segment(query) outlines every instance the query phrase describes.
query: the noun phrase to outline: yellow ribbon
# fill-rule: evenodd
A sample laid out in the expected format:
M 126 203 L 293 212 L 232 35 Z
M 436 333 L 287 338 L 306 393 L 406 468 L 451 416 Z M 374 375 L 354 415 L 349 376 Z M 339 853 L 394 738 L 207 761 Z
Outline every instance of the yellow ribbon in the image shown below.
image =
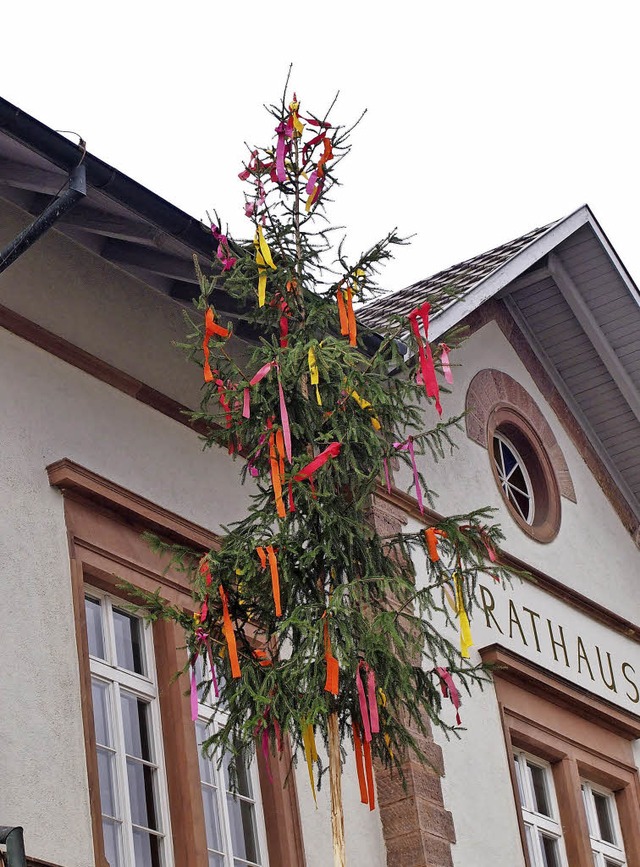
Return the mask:
M 355 390 L 351 392 L 351 395 L 361 408 L 365 410 L 372 407 L 371 403 L 365 399 L 359 396 L 359 394 Z M 378 419 L 373 415 L 371 415 L 371 423 L 375 430 L 379 431 L 381 429 L 381 425 Z
M 460 630 L 460 642 L 461 654 L 463 658 L 469 658 L 469 649 L 473 644 L 469 620 L 465 609 L 462 588 L 461 576 L 456 571 L 453 576 L 455 588 L 457 615 L 458 614 Z
M 288 106 L 292 114 L 292 119 L 293 127 L 295 132 L 293 137 L 301 137 L 304 130 L 304 124 L 300 120 L 298 113 L 299 106 L 299 102 L 294 101 Z
M 313 762 L 318 761 L 318 756 L 316 748 L 313 726 L 310 723 L 302 728 L 302 733 L 304 750 L 309 776 L 310 784 L 317 809 L 317 798 L 314 778 L 313 773 Z
M 310 348 L 308 352 L 308 363 L 310 374 L 310 378 L 311 384 L 315 386 L 316 392 L 316 398 L 318 405 L 322 405 L 321 397 L 318 386 L 319 384 L 319 373 L 315 353 L 313 348 Z
M 276 267 L 273 261 L 269 247 L 263 235 L 262 226 L 257 226 L 256 235 L 253 242 L 256 250 L 255 259 L 258 269 L 258 307 L 264 306 L 266 298 L 266 282 L 267 284 L 266 265 L 276 271 Z

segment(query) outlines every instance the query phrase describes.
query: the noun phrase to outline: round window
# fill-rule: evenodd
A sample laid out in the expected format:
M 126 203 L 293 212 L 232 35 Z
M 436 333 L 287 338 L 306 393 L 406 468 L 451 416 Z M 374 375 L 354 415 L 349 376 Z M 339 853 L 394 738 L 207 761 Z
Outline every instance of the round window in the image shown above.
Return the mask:
M 488 438 L 493 473 L 510 514 L 523 531 L 539 542 L 550 542 L 557 534 L 560 523 L 560 500 L 557 482 L 550 460 L 538 435 L 524 417 L 511 407 L 497 406 L 488 418 Z

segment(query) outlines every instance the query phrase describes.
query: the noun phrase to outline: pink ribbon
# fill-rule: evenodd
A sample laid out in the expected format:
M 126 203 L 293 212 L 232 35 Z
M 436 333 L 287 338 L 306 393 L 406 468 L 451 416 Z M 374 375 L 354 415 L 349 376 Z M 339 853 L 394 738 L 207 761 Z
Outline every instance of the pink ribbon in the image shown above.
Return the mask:
M 372 734 L 380 732 L 376 692 L 376 684 L 374 670 L 365 662 L 360 660 L 356 672 L 356 686 L 358 694 L 361 717 L 362 717 L 363 730 L 365 741 L 370 742 L 372 739 Z M 360 674 L 360 668 L 364 669 L 367 675 L 367 694 L 365 697 L 365 691 Z M 367 697 L 369 707 L 367 708 Z
M 254 465 L 254 463 L 260 455 L 262 446 L 266 439 L 266 434 L 262 434 L 259 438 L 258 443 L 258 448 L 255 455 L 248 461 L 248 466 L 250 474 L 254 477 L 259 477 L 259 472 Z
M 270 371 L 277 362 L 271 361 L 261 367 L 254 375 L 250 381 L 250 386 L 253 386 L 260 382 Z
M 450 365 L 449 356 L 449 347 L 444 343 L 440 343 L 442 368 L 445 379 L 449 384 L 453 384 L 453 377 Z
M 243 409 L 242 416 L 247 419 L 251 418 L 250 417 L 250 391 L 248 387 L 245 387 L 243 391 Z
M 364 737 L 367 742 L 371 741 L 372 737 L 364 689 L 360 675 L 360 664 L 359 664 L 356 671 L 356 686 L 358 694 L 360 710 L 363 728 Z
M 279 397 L 281 421 L 286 456 L 289 463 L 291 464 L 292 460 L 292 451 L 291 436 L 288 415 L 284 393 L 279 373 L 278 370 L 278 381 Z
M 384 470 L 386 485 L 388 492 L 391 493 L 391 484 L 388 463 L 387 458 L 383 458 L 383 462 Z
M 198 701 L 197 686 L 195 666 L 195 657 L 191 664 L 190 692 L 191 712 L 192 721 L 196 721 L 198 717 Z
M 311 195 L 314 189 L 317 179 L 318 175 L 317 170 L 311 171 L 311 173 L 307 182 L 306 189 L 307 194 Z
M 441 688 L 444 699 L 449 697 L 456 710 L 456 722 L 459 726 L 461 722 L 459 713 L 459 709 L 461 705 L 460 693 L 454 683 L 450 673 L 447 668 L 437 667 L 435 670 L 441 681 Z
M 410 436 L 405 443 L 395 442 L 392 446 L 401 451 L 409 451 L 412 466 L 416 491 L 416 497 L 421 514 L 424 514 L 424 508 L 422 494 L 417 467 L 415 457 L 415 453 L 413 443 L 413 437 Z

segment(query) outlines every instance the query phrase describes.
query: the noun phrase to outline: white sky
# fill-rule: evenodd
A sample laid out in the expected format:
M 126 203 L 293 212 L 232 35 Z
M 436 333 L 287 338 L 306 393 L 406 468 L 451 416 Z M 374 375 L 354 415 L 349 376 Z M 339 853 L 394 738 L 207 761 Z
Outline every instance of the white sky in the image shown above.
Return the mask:
M 266 144 L 274 124 L 261 105 L 279 100 L 289 62 L 295 63 L 291 82 L 304 106 L 321 115 L 338 89 L 341 93 L 333 120 L 348 124 L 366 107 L 369 111 L 354 135 L 352 155 L 341 165 L 343 185 L 331 215 L 347 227 L 353 255 L 396 225 L 404 234 L 417 234 L 411 248 L 401 248 L 380 282 L 393 290 L 589 204 L 633 276 L 640 281 L 637 204 L 640 190 L 638 101 L 640 56 L 637 3 L 575 0 L 418 2 L 258 2 L 114 0 L 108 3 L 38 0 L 2 8 L 1 95 L 55 129 L 74 129 L 86 139 L 90 151 L 198 218 L 214 207 L 238 237 L 251 231 L 242 213 L 244 185 L 236 178 L 246 151 L 243 142 Z

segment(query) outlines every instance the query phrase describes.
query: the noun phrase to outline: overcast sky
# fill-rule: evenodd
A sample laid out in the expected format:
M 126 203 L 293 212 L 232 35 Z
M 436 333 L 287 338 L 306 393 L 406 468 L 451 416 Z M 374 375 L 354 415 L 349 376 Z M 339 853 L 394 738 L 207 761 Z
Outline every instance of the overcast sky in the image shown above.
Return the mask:
M 353 255 L 396 225 L 405 234 L 416 234 L 411 248 L 402 249 L 380 280 L 389 290 L 398 288 L 569 213 L 588 202 L 634 278 L 640 282 L 638 195 L 640 191 L 638 99 L 639 67 L 637 4 L 629 2 L 491 2 L 349 2 L 258 2 L 113 0 L 109 3 L 37 2 L 2 4 L 1 95 L 55 129 L 77 131 L 87 142 L 90 151 L 198 218 L 215 207 L 237 237 L 251 232 L 243 213 L 242 183 L 236 178 L 246 151 L 243 142 L 266 144 L 274 124 L 261 105 L 279 99 L 290 61 L 294 66 L 291 82 L 304 106 L 320 115 L 339 89 L 340 97 L 332 118 L 348 124 L 366 107 L 367 115 L 354 134 L 352 155 L 342 165 L 342 182 L 331 216 L 347 227 Z

